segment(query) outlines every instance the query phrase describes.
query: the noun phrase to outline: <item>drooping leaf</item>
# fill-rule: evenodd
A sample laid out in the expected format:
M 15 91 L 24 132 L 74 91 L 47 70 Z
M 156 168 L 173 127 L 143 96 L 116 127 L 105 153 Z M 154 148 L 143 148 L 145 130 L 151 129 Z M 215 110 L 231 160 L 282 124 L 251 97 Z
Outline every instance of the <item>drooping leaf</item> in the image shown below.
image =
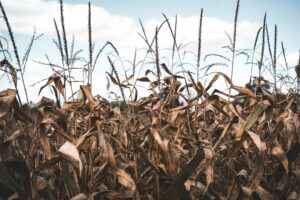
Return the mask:
M 259 117 L 269 105 L 270 104 L 266 101 L 263 101 L 256 105 L 256 106 L 252 112 L 250 114 L 242 127 L 239 128 L 237 134 L 236 132 L 236 137 L 239 141 L 241 139 L 243 132 L 250 129 L 258 119 Z
M 80 175 L 82 174 L 83 166 L 79 153 L 75 145 L 71 143 L 68 141 L 66 141 L 58 150 L 58 151 L 62 157 L 63 157 L 72 163 L 73 165 L 74 166 L 79 169 L 79 173 Z
M 9 110 L 9 109 L 12 105 L 15 100 L 16 96 L 16 90 L 10 89 L 6 89 L 8 90 L 1 91 L 0 96 L 0 119 L 4 117 Z
M 143 82 L 151 82 L 149 78 L 147 77 L 140 77 L 142 78 L 138 78 L 137 80 Z
M 92 95 L 90 86 L 88 85 L 81 85 L 80 88 L 84 96 L 89 100 L 90 108 L 93 109 L 96 105 L 94 98 Z
M 272 155 L 278 158 L 286 171 L 287 172 L 289 172 L 289 163 L 285 153 L 280 144 L 278 144 L 272 148 Z
M 63 85 L 59 76 L 55 75 L 51 76 L 48 79 L 47 83 L 41 87 L 38 94 L 40 95 L 41 91 L 47 86 L 51 84 L 53 81 L 55 85 L 55 86 L 61 94 L 61 95 L 65 97 L 64 89 L 65 91 L 65 89 Z

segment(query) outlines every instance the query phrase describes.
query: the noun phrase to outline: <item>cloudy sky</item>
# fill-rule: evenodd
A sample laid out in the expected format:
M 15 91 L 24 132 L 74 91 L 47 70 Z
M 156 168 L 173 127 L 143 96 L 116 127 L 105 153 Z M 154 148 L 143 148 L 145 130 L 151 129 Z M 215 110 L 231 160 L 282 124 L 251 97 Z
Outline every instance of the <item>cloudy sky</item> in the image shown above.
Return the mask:
M 120 54 L 120 58 L 112 55 L 122 78 L 124 70 L 130 74 L 131 62 L 136 48 L 138 58 L 142 61 L 146 52 L 142 49 L 147 46 L 138 34 L 142 32 L 139 22 L 141 18 L 149 38 L 154 37 L 155 27 L 163 21 L 162 12 L 168 16 L 173 27 L 175 15 L 178 15 L 178 28 L 177 41 L 184 46 L 186 52 L 195 51 L 197 46 L 197 35 L 200 10 L 204 8 L 203 31 L 203 58 L 206 54 L 215 53 L 230 55 L 221 47 L 229 44 L 225 32 L 232 36 L 236 0 L 191 0 L 187 1 L 171 0 L 158 1 L 134 0 L 92 0 L 92 16 L 93 38 L 95 45 L 95 51 L 99 50 L 107 41 L 113 42 Z M 59 22 L 59 4 L 57 0 L 2 0 L 16 40 L 20 56 L 22 57 L 32 36 L 34 29 L 36 29 L 37 35 L 44 34 L 34 43 L 26 69 L 25 78 L 30 100 L 37 101 L 42 96 L 52 96 L 46 88 L 39 97 L 38 95 L 39 88 L 47 81 L 38 82 L 53 74 L 50 68 L 37 63 L 36 61 L 47 62 L 46 55 L 55 63 L 59 64 L 59 54 L 53 42 L 56 37 L 53 21 L 55 19 Z M 241 0 L 237 37 L 237 47 L 241 49 L 252 48 L 256 33 L 263 21 L 264 12 L 267 12 L 267 22 L 272 45 L 273 47 L 274 25 L 278 25 L 278 42 L 284 41 L 289 67 L 296 65 L 300 46 L 300 39 L 299 35 L 300 27 L 300 2 L 296 0 Z M 69 45 L 74 35 L 75 41 L 74 51 L 82 49 L 81 56 L 88 59 L 87 28 L 87 8 L 88 0 L 64 0 L 65 22 Z M 106 86 L 107 82 L 105 72 L 111 70 L 106 56 L 111 54 L 113 49 L 109 49 L 102 54 L 93 74 L 93 93 L 107 96 Z M 166 25 L 159 34 L 159 47 L 161 51 L 161 60 L 170 66 L 172 38 Z M 234 82 L 239 85 L 245 84 L 249 78 L 250 66 L 244 65 L 245 59 L 237 62 L 235 69 Z M 184 68 L 192 71 L 195 63 L 195 57 L 187 56 L 184 62 L 189 63 Z M 4 76 L 0 80 L 0 89 L 2 90 L 8 87 L 12 87 Z M 2 37 L 7 37 L 6 27 L 1 17 L 0 33 Z M 284 64 L 281 55 L 281 48 L 278 47 L 279 64 Z M 74 72 L 74 77 L 81 79 L 81 72 Z M 215 61 L 207 59 L 202 65 L 204 66 Z M 223 68 L 225 72 L 229 74 L 230 68 Z M 147 68 L 146 63 L 136 66 Z M 150 61 L 148 68 L 154 67 Z M 83 63 L 78 63 L 79 68 Z M 270 55 L 266 49 L 266 55 Z M 23 89 L 19 88 L 21 93 Z

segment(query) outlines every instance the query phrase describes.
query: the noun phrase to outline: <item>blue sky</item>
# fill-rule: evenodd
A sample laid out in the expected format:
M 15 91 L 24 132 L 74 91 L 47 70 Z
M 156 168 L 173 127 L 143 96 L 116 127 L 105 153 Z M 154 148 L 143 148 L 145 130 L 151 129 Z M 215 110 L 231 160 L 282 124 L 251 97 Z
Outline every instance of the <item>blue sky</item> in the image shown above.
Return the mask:
M 146 19 L 153 18 L 160 18 L 162 13 L 164 13 L 169 16 L 179 15 L 186 17 L 195 15 L 199 15 L 201 7 L 204 9 L 204 15 L 230 21 L 234 20 L 234 13 L 236 4 L 236 0 L 190 0 L 186 1 L 172 0 L 154 0 L 150 1 L 146 0 L 113 0 L 115 1 L 107 0 L 93 0 L 91 4 L 101 6 L 114 14 L 129 16 L 136 18 Z M 264 14 L 266 11 L 268 23 L 272 26 L 276 24 L 278 25 L 280 38 L 286 43 L 290 51 L 298 51 L 300 42 L 299 36 L 300 28 L 300 0 L 241 0 L 240 5 L 239 20 L 244 20 L 262 23 Z M 64 2 L 73 3 L 82 3 L 84 4 L 88 2 L 87 0 L 67 0 Z
M 162 12 L 170 18 L 170 22 L 174 23 L 174 16 L 178 14 L 178 42 L 184 44 L 192 43 L 186 47 L 188 51 L 195 51 L 196 47 L 198 24 L 200 9 L 204 8 L 203 31 L 203 55 L 210 53 L 224 53 L 221 47 L 228 44 L 225 31 L 231 36 L 233 29 L 233 21 L 236 4 L 236 0 L 195 0 L 185 1 L 173 0 L 153 1 L 139 0 L 92 0 L 92 14 L 93 38 L 98 50 L 107 40 L 115 44 L 121 54 L 121 58 L 115 58 L 117 67 L 121 70 L 123 64 L 126 68 L 130 68 L 126 59 L 132 59 L 135 50 L 146 46 L 137 33 L 141 31 L 138 21 L 139 17 L 143 21 L 148 37 L 152 37 L 156 26 L 163 21 Z M 45 62 L 45 54 L 49 55 L 53 62 L 59 62 L 59 55 L 52 41 L 56 38 L 53 23 L 53 18 L 59 21 L 59 5 L 57 0 L 2 0 L 13 29 L 21 57 L 25 50 L 35 27 L 38 34 L 45 34 L 34 44 L 25 76 L 29 94 L 34 102 L 42 97 L 37 95 L 40 86 L 44 84 L 45 80 L 30 88 L 30 86 L 39 81 L 48 77 L 52 73 L 50 69 L 35 62 L 40 61 Z M 300 44 L 299 34 L 300 30 L 300 1 L 294 0 L 241 0 L 238 21 L 239 19 L 237 38 L 238 48 L 252 48 L 256 32 L 262 24 L 264 13 L 266 12 L 272 47 L 274 24 L 278 25 L 278 42 L 283 41 L 285 46 L 289 65 L 293 66 L 297 63 Z M 87 58 L 87 0 L 65 0 L 65 10 L 66 26 L 69 44 L 74 34 L 76 40 L 75 49 L 83 49 L 82 56 Z M 99 64 L 95 70 L 94 75 L 101 83 L 94 83 L 93 92 L 107 97 L 105 72 L 111 70 L 106 57 L 111 51 L 107 51 L 99 60 Z M 172 41 L 169 33 L 166 29 L 161 31 L 159 39 L 160 43 L 162 62 L 166 62 L 170 66 L 170 55 L 167 50 L 172 46 Z M 247 82 L 249 75 L 249 67 L 236 67 L 234 78 L 234 84 L 243 85 Z M 2 78 L 0 86 L 1 90 L 11 86 L 6 79 Z M 0 36 L 8 36 L 3 21 L 0 27 Z M 46 88 L 41 95 L 53 97 Z M 194 63 L 194 57 L 187 57 L 186 62 Z M 74 72 L 73 76 L 81 78 L 81 72 Z M 240 60 L 235 64 L 239 66 L 244 65 L 244 61 Z M 208 60 L 201 65 L 206 65 L 213 61 Z M 219 69 L 228 74 L 229 69 Z M 137 54 L 143 59 L 143 52 Z M 283 59 L 279 57 L 279 63 L 283 63 Z M 140 66 L 146 68 L 152 65 Z M 193 70 L 187 65 L 187 69 Z M 219 85 L 224 85 L 221 81 Z M 280 50 L 277 55 L 280 56 Z

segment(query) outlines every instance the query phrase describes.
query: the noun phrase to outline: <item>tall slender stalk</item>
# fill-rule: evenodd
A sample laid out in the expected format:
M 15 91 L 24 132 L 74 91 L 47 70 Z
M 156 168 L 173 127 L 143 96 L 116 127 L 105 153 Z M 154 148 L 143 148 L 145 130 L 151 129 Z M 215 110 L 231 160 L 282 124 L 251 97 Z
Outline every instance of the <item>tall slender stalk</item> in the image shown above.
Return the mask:
M 161 76 L 159 62 L 159 56 L 158 41 L 158 29 L 156 26 L 155 37 L 155 58 L 157 73 L 158 82 L 159 86 L 159 89 L 161 89 L 160 86 L 160 78 Z
M 286 70 L 287 72 L 287 76 L 289 76 L 289 69 L 286 57 L 284 45 L 282 41 L 281 42 L 281 46 L 284 59 L 285 63 Z
M 269 38 L 268 24 L 266 24 L 265 31 L 266 29 L 266 34 L 267 44 L 268 48 L 271 61 L 272 67 L 274 67 L 273 56 L 271 48 L 270 37 Z
M 236 10 L 235 12 L 234 27 L 233 36 L 232 51 L 231 68 L 231 73 L 230 78 L 233 83 L 233 76 L 234 64 L 235 56 L 236 46 L 237 24 L 239 8 L 240 4 L 240 0 L 237 0 Z M 231 87 L 230 85 L 229 92 L 228 100 L 230 100 L 231 91 Z
M 29 103 L 27 91 L 24 78 L 24 73 L 21 64 L 18 52 L 13 33 L 4 8 L 1 1 L 0 2 L 0 8 L 3 15 L 4 20 L 6 24 L 9 34 L 13 47 L 14 51 L 14 53 L 19 69 L 21 75 L 21 79 L 23 86 L 23 87 L 25 94 L 27 103 L 29 106 Z M 22 104 L 21 99 L 18 100 L 20 100 L 20 104 Z
M 295 68 L 295 70 L 297 77 L 297 92 L 299 95 L 300 91 L 300 49 L 299 51 L 299 57 L 298 64 Z
M 92 36 L 91 19 L 91 4 L 89 0 L 88 7 L 88 34 L 89 50 L 89 57 L 88 74 L 88 85 L 89 83 L 91 88 L 92 86 L 92 68 L 93 56 L 92 58 L 93 54 L 92 41 Z
M 174 59 L 175 55 L 176 42 L 177 32 L 177 14 L 175 17 L 174 33 L 173 41 L 172 52 L 172 61 L 171 68 L 173 74 Z
M 202 43 L 202 30 L 203 12 L 203 8 L 201 8 L 199 23 L 198 36 L 198 40 L 197 57 L 197 61 L 196 68 L 197 66 L 196 79 L 197 83 L 194 83 L 194 84 L 198 85 L 199 80 L 200 64 L 201 57 Z M 199 127 L 199 120 L 194 120 L 194 128 L 193 132 L 195 133 L 194 136 L 196 141 L 198 141 L 198 136 L 196 132 L 197 127 Z M 195 106 L 196 113 L 200 112 L 199 111 L 199 106 Z M 199 102 L 200 96 L 201 95 L 197 94 L 197 102 Z M 189 72 L 190 79 L 194 82 L 194 81 L 190 73 Z
M 64 44 L 65 56 L 65 61 L 68 66 L 69 62 L 68 46 L 66 34 L 64 19 L 64 15 L 63 0 L 60 0 L 60 6 L 61 22 L 62 29 L 63 39 Z
M 63 78 L 64 84 L 63 82 L 65 89 L 66 87 L 66 74 L 64 61 L 65 57 L 64 59 L 64 54 L 62 44 L 61 37 L 57 24 L 55 19 L 53 19 L 54 24 L 56 32 L 57 37 L 57 41 L 58 47 L 60 53 L 61 59 L 63 70 Z M 64 91 L 64 101 L 66 101 L 66 88 Z
M 203 12 L 203 8 L 201 8 L 200 18 L 199 23 L 198 38 L 198 42 L 197 57 L 197 83 L 199 82 L 199 78 L 200 62 L 201 56 L 202 40 L 202 28 Z
M 253 49 L 252 52 L 252 56 L 251 67 L 250 76 L 249 83 L 251 83 L 252 73 L 253 75 L 253 70 L 254 56 L 257 44 L 258 39 L 260 32 L 262 29 L 262 28 L 261 26 L 257 32 L 256 37 L 254 43 Z
M 274 36 L 274 52 L 273 57 L 274 55 L 273 62 L 274 78 L 275 93 L 277 96 L 277 85 L 276 81 L 277 83 L 276 77 L 277 79 L 276 75 L 277 76 L 276 70 L 277 66 L 277 54 L 276 56 L 277 52 L 277 25 L 275 25 Z
M 264 16 L 264 17 L 262 33 L 262 43 L 261 56 L 259 64 L 258 62 L 259 76 L 259 81 L 261 78 L 261 69 L 263 64 L 264 52 L 265 42 L 265 38 L 266 22 L 266 12 Z
M 64 68 L 64 55 L 62 45 L 60 33 L 55 19 L 53 19 L 56 32 L 57 36 L 58 44 L 59 51 L 61 56 L 63 68 Z
M 67 67 L 69 79 L 70 79 L 69 82 L 71 90 L 71 95 L 74 102 L 74 96 L 72 95 L 74 95 L 72 83 L 71 76 L 71 70 L 69 64 L 69 63 L 68 46 L 66 34 L 64 19 L 64 15 L 63 0 L 60 0 L 60 6 L 61 22 L 62 30 L 64 46 L 65 54 L 65 60 Z

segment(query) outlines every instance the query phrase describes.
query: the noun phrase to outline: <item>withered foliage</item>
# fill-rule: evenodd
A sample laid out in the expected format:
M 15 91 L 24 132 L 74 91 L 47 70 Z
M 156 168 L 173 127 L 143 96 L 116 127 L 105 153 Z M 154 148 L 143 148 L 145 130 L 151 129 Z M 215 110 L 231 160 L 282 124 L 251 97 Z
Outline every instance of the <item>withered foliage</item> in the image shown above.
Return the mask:
M 263 29 L 259 28 L 253 50 L 251 68 L 250 83 L 245 87 L 234 85 L 232 80 L 226 74 L 219 72 L 214 74 L 206 85 L 199 76 L 201 53 L 201 41 L 203 10 L 200 15 L 197 60 L 197 75 L 195 80 L 192 73 L 184 69 L 180 55 L 180 48 L 176 41 L 177 17 L 174 31 L 168 19 L 164 14 L 165 21 L 157 28 L 152 43 L 148 39 L 142 24 L 143 34 L 139 34 L 149 47 L 147 54 L 154 53 L 156 73 L 147 68 L 144 76 L 135 75 L 135 66 L 132 74 L 122 82 L 112 59 L 107 57 L 113 71 L 108 74 L 107 80 L 117 86 L 121 92 L 122 100 L 116 103 L 108 101 L 100 96 L 95 96 L 91 93 L 92 73 L 100 54 L 107 45 L 118 52 L 111 42 L 107 42 L 93 58 L 93 51 L 91 21 L 91 7 L 89 3 L 89 57 L 87 66 L 88 78 L 87 85 L 81 85 L 76 98 L 73 92 L 71 70 L 77 58 L 74 54 L 69 55 L 64 23 L 63 0 L 60 1 L 62 36 L 54 19 L 57 36 L 57 46 L 61 55 L 62 62 L 61 71 L 56 71 L 40 89 L 39 94 L 45 87 L 51 87 L 55 95 L 55 100 L 44 97 L 35 105 L 22 104 L 17 85 L 19 74 L 26 94 L 26 88 L 23 78 L 23 67 L 19 61 L 17 69 L 11 63 L 1 42 L 0 49 L 4 56 L 0 64 L 0 70 L 10 77 L 16 89 L 7 89 L 0 92 L 0 199 L 70 199 L 74 200 L 95 199 L 131 199 L 135 200 L 152 199 L 268 199 L 299 199 L 300 183 L 300 119 L 299 73 L 300 60 L 296 69 L 298 84 L 298 92 L 291 90 L 286 94 L 277 91 L 277 85 L 264 80 L 260 72 L 264 58 L 264 39 L 266 20 L 265 16 Z M 174 40 L 172 51 L 172 62 L 177 51 L 182 69 L 181 73 L 176 73 L 159 59 L 158 32 L 165 22 L 168 26 Z M 259 78 L 252 77 L 252 70 L 257 39 L 262 29 L 263 39 L 261 62 L 257 63 L 259 70 Z M 235 49 L 237 21 L 239 4 L 238 0 L 236 10 L 233 43 L 227 47 L 233 54 L 231 62 L 233 70 L 235 56 L 247 53 Z M 217 79 L 223 79 L 237 95 L 231 95 L 214 88 Z M 139 99 L 136 84 L 141 82 L 150 85 L 149 96 Z M 17 58 L 19 59 L 11 28 L 0 0 L 1 10 L 8 28 Z M 67 85 L 70 85 L 72 101 L 67 102 Z M 276 48 L 273 63 L 276 81 Z M 203 68 L 207 71 L 213 66 L 221 64 L 216 62 Z M 213 56 L 231 61 L 223 55 L 210 54 Z M 129 89 L 131 94 L 127 100 L 125 89 Z M 270 92 L 271 85 L 275 85 L 274 92 Z M 50 63 L 53 68 L 58 67 Z M 154 75 L 157 79 L 152 81 Z M 134 84 L 129 83 L 133 79 Z
M 43 97 L 34 110 L 18 104 L 15 89 L 8 89 L 1 92 L 0 97 L 0 149 L 0 193 L 2 198 L 39 199 L 211 199 L 273 199 L 288 198 L 293 199 L 298 196 L 300 175 L 299 160 L 300 145 L 299 140 L 299 95 L 291 93 L 282 97 L 274 97 L 264 90 L 258 95 L 249 89 L 233 85 L 225 74 L 219 73 L 212 80 L 211 85 L 218 77 L 224 77 L 239 94 L 232 103 L 221 97 L 216 89 L 211 95 L 200 82 L 187 85 L 197 91 L 197 97 L 189 100 L 186 105 L 178 104 L 178 97 L 182 95 L 179 89 L 181 83 L 176 76 L 165 77 L 161 82 L 168 91 L 153 93 L 146 98 L 114 106 L 103 98 L 93 98 L 89 85 L 81 85 L 82 98 L 74 102 L 65 102 L 60 109 L 53 100 Z M 64 94 L 57 77 L 50 77 L 48 82 L 53 80 L 58 90 Z

